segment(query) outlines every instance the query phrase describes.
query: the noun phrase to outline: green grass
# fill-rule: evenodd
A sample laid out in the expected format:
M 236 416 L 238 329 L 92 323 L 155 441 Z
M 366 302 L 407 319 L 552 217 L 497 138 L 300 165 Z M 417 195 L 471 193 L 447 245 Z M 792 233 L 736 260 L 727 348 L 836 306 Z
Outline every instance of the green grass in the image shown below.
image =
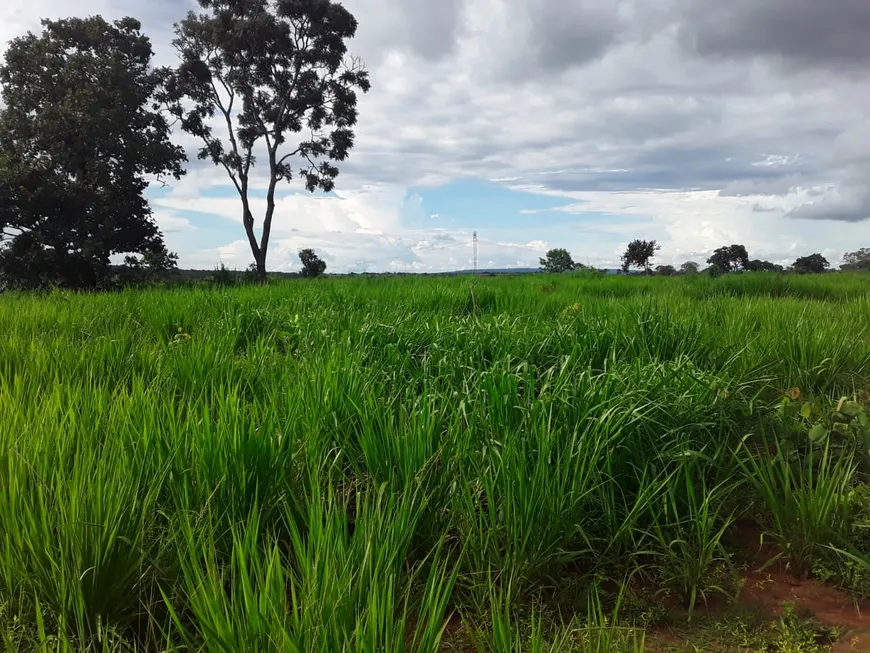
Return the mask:
M 688 615 L 712 596 L 731 596 L 736 550 L 727 536 L 736 522 L 754 519 L 802 571 L 844 568 L 870 554 L 847 493 L 862 492 L 868 474 L 866 441 L 789 445 L 806 424 L 775 412 L 784 391 L 796 387 L 818 407 L 870 388 L 870 277 L 856 273 L 808 277 L 749 274 L 717 278 L 643 278 L 567 276 L 324 279 L 225 289 L 188 288 L 87 295 L 0 295 L 0 633 L 6 650 L 189 651 L 642 651 L 643 630 L 598 595 L 598 585 L 631 577 L 678 600 Z

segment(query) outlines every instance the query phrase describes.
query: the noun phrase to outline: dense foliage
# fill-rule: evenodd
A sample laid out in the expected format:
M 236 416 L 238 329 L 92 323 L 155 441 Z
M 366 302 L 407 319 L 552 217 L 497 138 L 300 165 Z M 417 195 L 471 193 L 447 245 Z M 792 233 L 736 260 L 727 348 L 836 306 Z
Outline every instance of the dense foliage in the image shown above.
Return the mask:
M 732 596 L 741 561 L 759 550 L 745 523 L 755 523 L 795 569 L 868 593 L 868 464 L 866 394 L 870 381 L 870 277 L 856 273 L 814 276 L 746 275 L 668 277 L 568 276 L 331 279 L 213 290 L 133 291 L 109 295 L 5 295 L 0 304 L 0 632 L 8 650 L 52 650 L 389 651 L 474 650 L 641 651 L 645 618 L 627 604 L 614 615 L 613 587 L 661 589 L 687 614 L 707 599 Z
M 744 269 L 748 269 L 750 264 L 749 257 L 745 246 L 738 244 L 733 244 L 717 248 L 707 260 L 710 265 L 726 271 L 738 271 Z
M 765 260 L 753 259 L 746 264 L 746 270 L 756 272 L 783 272 L 783 266 Z
M 31 287 L 48 285 L 95 287 L 107 277 L 111 254 L 146 254 L 153 260 L 167 257 L 165 246 L 143 194 L 150 178 L 168 175 L 180 177 L 185 156 L 182 148 L 170 143 L 168 121 L 152 106 L 167 73 L 151 68 L 152 51 L 149 39 L 140 33 L 140 22 L 128 17 L 111 24 L 99 17 L 43 22 L 43 33 L 22 36 L 10 42 L 0 71 L 3 105 L 0 115 L 0 279 L 4 285 Z
M 539 262 L 542 271 L 557 273 L 569 271 L 582 267 L 575 263 L 570 253 L 565 248 L 555 248 L 548 251 L 545 257 L 540 257 Z
M 816 274 L 824 272 L 829 268 L 829 263 L 825 257 L 817 253 L 797 258 L 792 267 L 792 271 L 802 274 Z

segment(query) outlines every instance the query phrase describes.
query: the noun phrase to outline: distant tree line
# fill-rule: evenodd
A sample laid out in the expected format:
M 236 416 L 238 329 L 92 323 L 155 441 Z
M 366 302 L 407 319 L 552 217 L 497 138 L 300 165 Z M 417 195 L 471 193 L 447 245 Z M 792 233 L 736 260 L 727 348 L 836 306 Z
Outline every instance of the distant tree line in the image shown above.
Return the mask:
M 830 263 L 821 253 L 815 253 L 797 258 L 791 265 L 786 267 L 765 260 L 751 259 L 745 246 L 740 244 L 733 244 L 716 248 L 707 260 L 708 267 L 703 269 L 696 261 L 686 261 L 677 268 L 669 264 L 653 266 L 653 260 L 662 247 L 656 241 L 636 239 L 629 242 L 621 258 L 621 273 L 627 273 L 636 268 L 641 274 L 665 276 L 701 274 L 716 276 L 727 273 L 746 272 L 764 272 L 808 274 L 824 273 L 830 269 Z M 540 260 L 540 270 L 548 272 L 563 272 L 586 269 L 584 265 L 574 262 L 571 255 L 565 248 L 550 249 Z M 840 270 L 870 270 L 870 247 L 844 253 Z

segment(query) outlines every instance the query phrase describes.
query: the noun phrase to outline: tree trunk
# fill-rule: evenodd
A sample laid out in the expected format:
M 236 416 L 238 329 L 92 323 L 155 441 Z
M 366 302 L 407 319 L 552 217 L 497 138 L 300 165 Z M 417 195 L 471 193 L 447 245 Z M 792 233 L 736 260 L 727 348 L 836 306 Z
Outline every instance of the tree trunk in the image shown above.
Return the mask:
M 243 222 L 248 240 L 255 263 L 257 282 L 261 284 L 265 283 L 267 278 L 266 271 L 266 252 L 265 247 L 261 247 L 257 242 L 254 231 L 254 220 L 247 199 L 247 191 L 246 184 L 243 184 L 243 191 L 240 191 L 243 205 Z
M 259 245 L 259 250 L 262 255 L 263 261 L 262 279 L 258 261 L 258 277 L 261 283 L 265 282 L 265 260 L 268 249 L 270 237 L 272 221 L 275 208 L 275 191 L 277 182 L 276 161 L 275 149 L 270 144 L 269 153 L 270 179 L 267 191 L 267 206 L 263 221 L 261 238 Z
M 258 284 L 265 284 L 267 280 L 266 261 L 265 251 L 260 250 L 254 254 L 256 266 L 256 279 Z

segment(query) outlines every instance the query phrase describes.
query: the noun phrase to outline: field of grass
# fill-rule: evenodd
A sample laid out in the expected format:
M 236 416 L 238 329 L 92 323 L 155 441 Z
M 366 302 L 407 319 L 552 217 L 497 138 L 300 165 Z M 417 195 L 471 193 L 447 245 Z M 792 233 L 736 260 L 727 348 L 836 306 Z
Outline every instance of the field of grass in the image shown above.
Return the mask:
M 759 544 L 744 533 L 761 532 L 793 573 L 824 578 L 858 594 L 870 594 L 870 437 L 866 392 L 870 387 L 870 275 L 831 274 L 809 277 L 748 274 L 711 279 L 564 276 L 324 279 L 225 289 L 150 290 L 98 295 L 0 295 L 0 633 L 6 650 L 293 652 L 563 651 L 635 653 L 644 650 L 650 607 L 663 600 L 679 607 L 687 621 L 709 600 L 727 601 L 738 589 L 740 565 Z

